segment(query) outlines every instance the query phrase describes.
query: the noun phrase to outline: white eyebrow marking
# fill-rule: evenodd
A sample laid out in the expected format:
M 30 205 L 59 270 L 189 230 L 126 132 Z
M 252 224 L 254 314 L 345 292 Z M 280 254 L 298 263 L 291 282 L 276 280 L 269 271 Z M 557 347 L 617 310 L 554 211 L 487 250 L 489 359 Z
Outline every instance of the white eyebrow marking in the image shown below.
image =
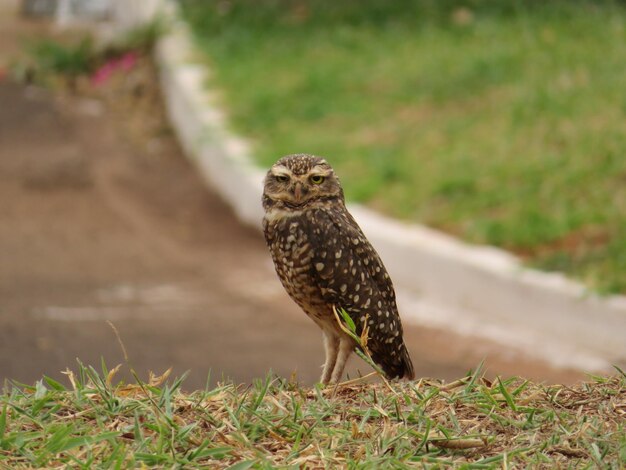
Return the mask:
M 332 170 L 327 168 L 320 168 L 318 163 L 318 165 L 317 165 L 310 170 L 309 175 L 322 176 L 327 177 L 332 174 Z
M 314 168 L 310 172 L 311 175 L 317 175 L 326 177 L 330 175 L 331 173 L 332 172 L 323 170 L 318 170 Z
M 283 165 L 276 165 L 272 167 L 271 168 L 271 173 L 276 176 L 291 176 L 292 174 L 291 170 Z

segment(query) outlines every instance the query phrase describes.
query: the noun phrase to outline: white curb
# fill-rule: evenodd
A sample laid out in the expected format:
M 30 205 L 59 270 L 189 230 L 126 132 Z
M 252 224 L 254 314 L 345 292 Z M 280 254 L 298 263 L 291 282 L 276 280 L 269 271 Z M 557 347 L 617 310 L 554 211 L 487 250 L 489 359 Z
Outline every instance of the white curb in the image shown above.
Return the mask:
M 567 279 L 561 274 L 545 273 L 523 267 L 514 255 L 492 247 L 472 246 L 426 227 L 398 222 L 354 204 L 350 209 L 366 234 L 381 255 L 397 287 L 400 304 L 406 320 L 442 326 L 460 332 L 485 337 L 522 349 L 527 353 L 558 365 L 593 370 L 609 370 L 611 364 L 626 365 L 626 296 L 601 298 L 589 293 L 584 286 Z M 228 132 L 223 115 L 217 110 L 205 88 L 207 74 L 205 65 L 195 59 L 187 25 L 176 19 L 175 5 L 167 0 L 151 0 L 140 4 L 145 5 L 143 18 L 137 9 L 131 9 L 135 23 L 156 11 L 156 5 L 175 22 L 171 32 L 159 41 L 156 56 L 161 73 L 162 87 L 171 121 L 187 154 L 197 165 L 203 177 L 233 208 L 240 220 L 260 229 L 262 181 L 264 172 L 253 164 L 246 143 Z

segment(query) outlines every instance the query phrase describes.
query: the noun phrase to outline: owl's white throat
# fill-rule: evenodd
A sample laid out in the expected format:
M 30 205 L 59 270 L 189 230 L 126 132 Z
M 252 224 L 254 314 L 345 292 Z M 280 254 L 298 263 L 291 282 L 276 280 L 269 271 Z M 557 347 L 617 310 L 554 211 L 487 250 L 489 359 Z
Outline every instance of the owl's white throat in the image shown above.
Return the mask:
M 282 208 L 278 208 L 274 207 L 269 209 L 265 214 L 264 217 L 267 222 L 272 222 L 286 218 L 289 218 L 299 216 L 303 213 L 303 210 L 286 210 Z

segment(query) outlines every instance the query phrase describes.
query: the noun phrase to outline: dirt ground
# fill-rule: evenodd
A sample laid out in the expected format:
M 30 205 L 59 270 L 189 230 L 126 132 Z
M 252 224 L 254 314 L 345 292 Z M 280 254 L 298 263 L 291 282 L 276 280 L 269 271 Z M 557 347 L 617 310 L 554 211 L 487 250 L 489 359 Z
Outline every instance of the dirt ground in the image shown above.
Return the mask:
M 44 374 L 60 379 L 62 370 L 76 367 L 76 359 L 98 366 L 102 357 L 110 367 L 124 361 L 122 350 L 108 320 L 117 327 L 131 363 L 142 377 L 173 367 L 175 375 L 190 371 L 185 388 L 202 387 L 211 371 L 212 381 L 226 376 L 245 383 L 270 371 L 288 377 L 294 372 L 305 385 L 317 380 L 324 357 L 320 331 L 286 296 L 276 277 L 260 231 L 240 225 L 226 204 L 203 183 L 181 151 L 163 117 L 149 66 L 97 92 L 74 96 L 21 85 L 0 77 L 0 378 L 32 383 Z M 583 376 L 578 371 L 558 370 L 483 340 L 461 337 L 439 330 L 405 325 L 405 336 L 418 375 L 450 380 L 461 376 L 485 358 L 489 374 L 518 375 L 554 382 L 572 383 Z M 0 66 L 17 47 L 16 36 L 31 32 L 27 23 L 0 21 Z M 370 369 L 354 356 L 348 369 L 351 376 Z

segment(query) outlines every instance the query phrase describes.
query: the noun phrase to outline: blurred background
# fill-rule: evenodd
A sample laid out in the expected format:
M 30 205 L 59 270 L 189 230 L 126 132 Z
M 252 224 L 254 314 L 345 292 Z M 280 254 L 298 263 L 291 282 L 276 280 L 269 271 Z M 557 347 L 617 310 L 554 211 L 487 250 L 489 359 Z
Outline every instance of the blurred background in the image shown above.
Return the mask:
M 621 1 L 408 0 L 404 1 L 186 0 L 178 2 L 211 74 L 210 84 L 237 131 L 251 142 L 258 165 L 266 167 L 284 153 L 305 152 L 326 155 L 342 178 L 348 198 L 400 219 L 426 224 L 474 243 L 497 245 L 518 254 L 529 266 L 562 271 L 601 293 L 626 292 L 626 127 L 626 13 Z M 121 32 L 114 26 L 133 3 L 101 0 L 0 0 L 0 378 L 30 383 L 45 374 L 57 378 L 79 358 L 86 363 L 115 365 L 125 360 L 118 339 L 122 339 L 129 361 L 142 376 L 172 367 L 177 375 L 189 370 L 188 389 L 226 376 L 245 383 L 270 371 L 311 384 L 318 378 L 323 356 L 321 334 L 281 289 L 259 231 L 241 225 L 221 199 L 205 186 L 182 154 L 164 115 L 151 47 L 168 26 L 157 22 Z M 486 359 L 488 374 L 518 375 L 553 382 L 573 382 L 585 376 L 581 371 L 560 369 L 507 346 L 438 329 L 406 324 L 405 336 L 419 375 L 453 380 Z M 350 376 L 368 372 L 366 365 L 352 358 Z

